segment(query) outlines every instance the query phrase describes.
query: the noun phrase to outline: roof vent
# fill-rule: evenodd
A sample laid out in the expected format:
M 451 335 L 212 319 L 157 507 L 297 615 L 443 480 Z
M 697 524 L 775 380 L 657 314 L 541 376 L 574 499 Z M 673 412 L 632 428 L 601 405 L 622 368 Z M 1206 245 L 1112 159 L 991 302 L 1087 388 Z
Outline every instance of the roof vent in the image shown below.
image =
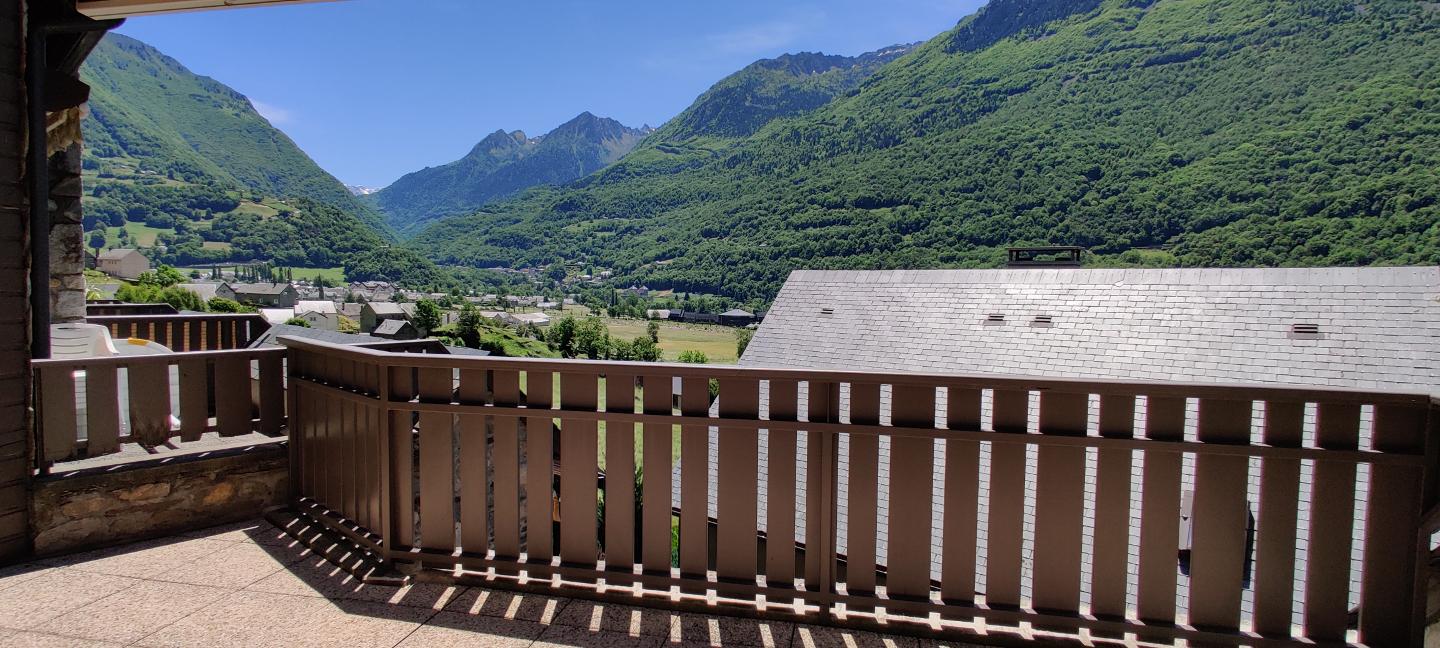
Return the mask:
M 1319 325 L 1312 323 L 1293 323 L 1290 329 L 1289 337 L 1293 339 L 1320 339 L 1322 336 Z
M 820 310 L 820 314 L 824 316 L 834 316 L 834 309 L 830 307 L 822 307 Z
M 1005 319 L 1005 315 L 1002 313 L 989 313 L 983 321 L 983 324 L 988 325 L 999 325 L 1004 323 Z
M 1047 328 L 1053 327 L 1054 324 L 1052 315 L 1036 315 L 1030 324 L 1032 327 Z

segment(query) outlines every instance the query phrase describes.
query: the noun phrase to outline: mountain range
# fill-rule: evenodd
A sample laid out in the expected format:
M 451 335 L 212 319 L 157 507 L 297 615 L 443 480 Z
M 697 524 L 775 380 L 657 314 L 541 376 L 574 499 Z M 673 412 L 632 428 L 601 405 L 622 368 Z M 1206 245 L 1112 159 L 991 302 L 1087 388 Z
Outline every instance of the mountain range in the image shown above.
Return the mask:
M 762 300 L 772 297 L 791 269 L 1000 266 L 1007 244 L 1074 244 L 1090 249 L 1090 264 L 1198 266 L 1434 264 L 1440 260 L 1440 15 L 1433 4 L 1404 1 L 1106 0 L 994 0 L 953 28 L 861 74 L 816 73 L 809 54 L 760 62 L 722 81 L 613 165 L 565 186 L 538 188 L 431 225 L 411 242 L 440 263 L 539 267 L 561 261 L 612 268 L 623 282 Z
M 366 195 L 381 210 L 388 225 L 401 233 L 412 232 L 444 216 L 471 212 L 489 202 L 510 196 L 528 187 L 565 183 L 592 173 L 612 163 L 631 150 L 652 129 L 627 127 L 615 120 L 596 116 L 587 111 L 539 137 L 529 137 L 523 132 L 498 130 L 481 140 L 463 158 L 437 167 L 427 168 L 407 174 L 389 186 Z
M 154 248 L 158 260 L 190 264 L 227 260 L 267 260 L 290 265 L 339 265 L 348 254 L 381 246 L 391 236 L 376 210 L 358 199 L 256 111 L 247 97 L 217 81 L 191 72 L 174 59 L 133 38 L 113 33 L 106 35 L 81 67 L 82 78 L 91 88 L 89 112 L 83 122 L 86 229 L 106 229 L 111 244 Z

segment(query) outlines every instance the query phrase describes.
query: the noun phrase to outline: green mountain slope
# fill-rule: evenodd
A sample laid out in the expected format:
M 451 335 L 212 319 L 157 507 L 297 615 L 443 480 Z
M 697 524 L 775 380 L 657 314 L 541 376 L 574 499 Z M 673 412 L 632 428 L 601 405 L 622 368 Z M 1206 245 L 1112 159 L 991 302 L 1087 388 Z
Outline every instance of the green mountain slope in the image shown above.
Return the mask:
M 281 257 L 329 243 L 339 250 L 379 245 L 385 229 L 376 211 L 351 194 L 341 183 L 317 166 L 296 144 L 257 113 L 246 97 L 215 80 L 195 74 L 149 45 L 119 34 L 108 34 L 82 67 L 82 77 L 91 87 L 90 112 L 84 122 L 86 184 L 85 208 L 90 225 L 132 229 L 125 223 L 142 223 L 172 238 L 156 241 L 169 245 L 171 261 L 196 262 L 212 257 L 267 257 L 267 249 L 245 247 L 246 236 L 266 237 L 286 227 L 271 227 L 269 219 L 293 217 L 303 199 L 324 209 L 302 215 L 325 226 L 300 226 L 320 241 L 291 242 L 271 252 Z
M 388 225 L 401 232 L 414 231 L 443 216 L 467 213 L 488 202 L 536 185 L 559 184 L 585 176 L 613 162 L 632 149 L 650 131 L 626 127 L 617 121 L 585 112 L 539 138 L 527 138 L 523 132 L 496 131 L 477 144 L 464 158 L 438 167 L 428 168 L 408 174 L 389 186 L 368 196 L 380 208 Z
M 661 134 L 681 127 L 669 123 L 635 151 L 604 171 L 565 188 L 544 189 L 436 224 L 414 240 L 434 258 L 447 262 L 536 266 L 566 258 L 616 269 L 622 280 L 743 297 L 770 297 L 793 268 L 887 268 L 997 265 L 1007 243 L 1087 245 L 1099 262 L 1204 265 L 1302 265 L 1440 262 L 1440 12 L 1431 4 L 1398 0 L 1283 2 L 1244 0 L 994 0 L 986 8 L 876 72 L 855 89 L 812 111 L 772 120 L 752 134 L 704 156 L 685 146 L 668 147 Z

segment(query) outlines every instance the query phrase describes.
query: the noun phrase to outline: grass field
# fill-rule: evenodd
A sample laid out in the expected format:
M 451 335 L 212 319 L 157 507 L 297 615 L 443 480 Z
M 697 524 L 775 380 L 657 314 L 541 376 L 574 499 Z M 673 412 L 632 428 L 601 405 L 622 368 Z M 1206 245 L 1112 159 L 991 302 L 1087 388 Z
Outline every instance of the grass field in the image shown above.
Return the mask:
M 342 267 L 318 268 L 297 268 L 293 268 L 293 275 L 295 280 L 306 279 L 313 281 L 319 277 L 323 277 L 328 280 L 333 284 L 343 284 L 345 280 Z
M 123 229 L 128 230 L 133 246 L 142 247 L 150 247 L 154 246 L 157 235 L 161 233 L 173 234 L 174 230 L 170 228 L 156 228 L 148 226 L 141 222 L 127 221 Z M 107 247 L 119 247 L 119 239 L 120 227 L 106 227 Z
M 736 328 L 722 326 L 660 321 L 659 344 L 664 361 L 676 361 L 682 351 L 697 350 L 705 353 L 711 364 L 733 364 L 737 362 L 736 347 Z M 629 340 L 646 334 L 647 320 L 604 318 L 604 322 L 612 337 Z

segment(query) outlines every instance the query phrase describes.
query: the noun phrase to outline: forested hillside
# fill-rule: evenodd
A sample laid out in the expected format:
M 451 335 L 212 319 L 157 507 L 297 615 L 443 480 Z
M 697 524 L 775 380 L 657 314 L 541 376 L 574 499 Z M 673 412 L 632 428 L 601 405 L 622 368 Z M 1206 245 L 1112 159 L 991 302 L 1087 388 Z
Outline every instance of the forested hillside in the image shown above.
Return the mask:
M 728 132 L 693 109 L 667 124 L 619 162 L 568 187 L 541 189 L 435 224 L 415 241 L 439 262 L 528 267 L 567 259 L 615 268 L 627 282 L 745 297 L 770 297 L 791 269 L 987 266 L 1001 263 L 1004 246 L 1017 243 L 1077 244 L 1091 249 L 1091 262 L 1198 266 L 1440 263 L 1440 9 L 1409 0 L 1274 2 L 1250 0 L 993 0 L 990 5 L 818 107 Z
M 615 120 L 585 112 L 541 137 L 529 138 L 521 131 L 496 131 L 481 141 L 463 158 L 444 165 L 407 174 L 388 187 L 367 196 L 383 213 L 387 223 L 398 232 L 413 232 L 443 216 L 467 213 L 491 201 L 533 186 L 565 183 L 592 173 L 613 162 L 632 149 L 650 131 L 627 127 Z
M 217 260 L 267 260 L 289 265 L 336 265 L 335 256 L 380 245 L 386 231 L 377 213 L 316 164 L 287 137 L 256 112 L 247 97 L 212 79 L 194 74 L 173 59 L 135 39 L 108 33 L 82 67 L 82 77 L 91 87 L 90 112 L 84 122 L 85 211 L 87 229 L 105 228 L 109 245 L 166 246 L 158 258 L 175 263 L 204 263 Z

